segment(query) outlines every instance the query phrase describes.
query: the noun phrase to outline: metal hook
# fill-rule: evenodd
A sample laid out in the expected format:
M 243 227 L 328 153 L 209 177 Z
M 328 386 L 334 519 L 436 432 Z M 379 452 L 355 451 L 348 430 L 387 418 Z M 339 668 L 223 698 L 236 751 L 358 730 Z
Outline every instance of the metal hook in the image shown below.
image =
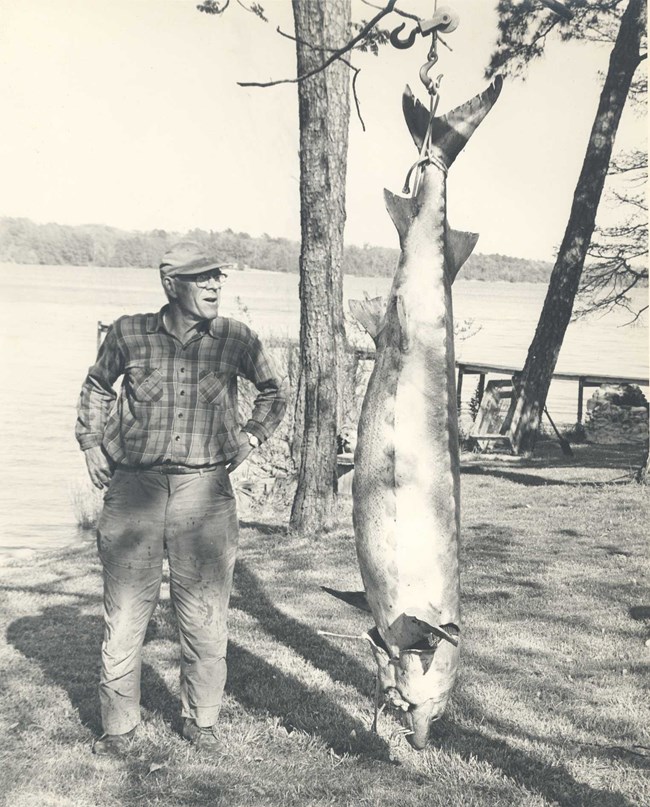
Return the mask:
M 419 73 L 420 79 L 429 93 L 433 95 L 436 93 L 439 88 L 443 74 L 438 75 L 437 79 L 435 81 L 428 75 L 438 61 L 438 57 L 435 53 L 432 58 L 421 67 Z
M 392 31 L 389 38 L 392 45 L 398 49 L 405 49 L 409 48 L 414 44 L 418 29 L 417 27 L 413 28 L 408 37 L 402 41 L 398 36 L 405 27 L 406 23 L 402 23 Z
M 424 37 L 432 34 L 434 41 L 439 32 L 450 33 L 458 27 L 459 19 L 455 11 L 447 7 L 442 7 L 435 12 L 433 17 L 427 20 L 421 19 L 417 21 L 416 25 L 405 39 L 400 39 L 399 35 L 404 29 L 406 24 L 402 23 L 392 31 L 389 38 L 392 45 L 399 49 L 406 49 L 412 46 L 418 33 Z

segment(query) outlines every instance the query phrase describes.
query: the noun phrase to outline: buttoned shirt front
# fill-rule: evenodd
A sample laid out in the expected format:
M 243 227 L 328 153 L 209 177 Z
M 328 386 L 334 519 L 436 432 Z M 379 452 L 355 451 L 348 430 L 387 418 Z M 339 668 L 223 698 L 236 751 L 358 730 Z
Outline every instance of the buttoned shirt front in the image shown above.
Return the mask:
M 280 423 L 286 408 L 284 386 L 258 336 L 242 322 L 221 316 L 201 324 L 195 334 L 184 345 L 166 330 L 163 317 L 166 307 L 157 313 L 120 317 L 109 330 L 83 385 L 79 401 L 76 435 L 82 449 L 101 445 L 114 463 L 131 466 L 148 466 L 166 462 L 196 467 L 230 461 L 237 453 L 241 427 L 264 443 Z M 253 383 L 258 391 L 250 418 L 241 426 L 239 418 L 237 388 L 238 376 Z M 119 396 L 112 387 L 121 375 L 123 379 Z

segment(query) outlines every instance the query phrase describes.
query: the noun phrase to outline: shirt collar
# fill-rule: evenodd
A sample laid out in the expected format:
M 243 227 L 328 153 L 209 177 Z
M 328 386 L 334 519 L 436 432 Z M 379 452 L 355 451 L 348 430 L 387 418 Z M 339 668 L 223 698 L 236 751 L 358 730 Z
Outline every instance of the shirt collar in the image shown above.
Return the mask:
M 153 333 L 161 330 L 165 330 L 163 320 L 163 314 L 167 308 L 166 304 L 161 310 L 156 313 L 151 314 L 147 314 L 146 329 L 148 333 Z
M 164 323 L 163 317 L 169 307 L 166 303 L 158 312 L 147 315 L 146 327 L 147 333 L 153 333 L 162 331 L 168 333 Z M 197 330 L 197 335 L 202 335 L 208 332 L 211 336 L 216 337 L 216 324 L 219 318 L 217 316 L 215 319 L 199 323 Z

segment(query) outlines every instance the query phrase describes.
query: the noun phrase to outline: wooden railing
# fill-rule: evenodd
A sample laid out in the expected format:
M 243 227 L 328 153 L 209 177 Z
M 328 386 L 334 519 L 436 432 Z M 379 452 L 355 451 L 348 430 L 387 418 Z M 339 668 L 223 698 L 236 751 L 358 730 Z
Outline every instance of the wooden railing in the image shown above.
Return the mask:
M 584 389 L 590 387 L 597 387 L 603 384 L 630 384 L 649 387 L 649 377 L 635 377 L 618 375 L 565 372 L 557 372 L 552 375 L 553 380 L 578 381 L 577 400 L 577 422 L 582 424 L 583 414 Z M 457 361 L 456 366 L 458 371 L 457 386 L 457 397 L 459 408 L 461 399 L 463 381 L 464 375 L 479 375 L 478 392 L 479 404 L 483 396 L 486 376 L 491 375 L 504 376 L 510 378 L 516 373 L 520 373 L 522 368 L 503 365 Z M 374 359 L 374 349 L 369 349 L 360 348 L 355 350 L 356 359 L 365 360 Z
M 577 423 L 582 423 L 583 413 L 584 388 L 589 387 L 598 387 L 604 384 L 632 384 L 646 387 L 650 384 L 648 377 L 617 376 L 606 374 L 592 374 L 557 372 L 552 375 L 552 380 L 573 381 L 578 381 Z M 456 366 L 458 370 L 457 397 L 460 406 L 460 400 L 464 375 L 479 375 L 478 396 L 480 402 L 485 386 L 485 379 L 487 374 L 506 376 L 510 378 L 516 373 L 521 372 L 521 368 L 501 365 L 492 365 L 480 363 L 456 362 Z

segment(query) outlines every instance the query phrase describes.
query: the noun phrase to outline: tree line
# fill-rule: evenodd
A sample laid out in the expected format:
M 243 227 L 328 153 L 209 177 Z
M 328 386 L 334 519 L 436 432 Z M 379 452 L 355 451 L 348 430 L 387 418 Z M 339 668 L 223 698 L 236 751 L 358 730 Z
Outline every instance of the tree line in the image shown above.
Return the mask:
M 63 225 L 54 223 L 38 224 L 27 218 L 0 218 L 0 261 L 21 264 L 127 267 L 157 267 L 161 255 L 173 242 L 186 238 L 197 242 L 234 263 L 241 269 L 250 268 L 281 272 L 299 272 L 300 243 L 284 238 L 274 238 L 265 234 L 259 237 L 227 230 L 219 232 L 194 229 L 185 233 L 171 232 L 159 229 L 144 232 L 126 231 L 104 225 Z M 462 271 L 462 278 L 487 281 L 532 282 L 548 282 L 552 267 L 550 263 L 523 259 L 499 254 L 477 254 L 471 256 Z M 344 252 L 343 272 L 351 275 L 380 277 L 393 275 L 399 255 L 399 250 L 384 247 L 347 245 Z

